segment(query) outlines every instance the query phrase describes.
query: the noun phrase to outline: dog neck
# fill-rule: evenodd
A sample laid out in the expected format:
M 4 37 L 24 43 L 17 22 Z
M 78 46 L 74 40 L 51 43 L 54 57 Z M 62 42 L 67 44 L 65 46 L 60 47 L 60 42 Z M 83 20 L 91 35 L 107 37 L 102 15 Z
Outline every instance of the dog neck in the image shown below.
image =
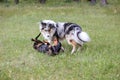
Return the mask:
M 53 36 L 53 40 L 55 36 L 58 40 L 59 38 L 59 36 L 57 32 L 57 28 Z

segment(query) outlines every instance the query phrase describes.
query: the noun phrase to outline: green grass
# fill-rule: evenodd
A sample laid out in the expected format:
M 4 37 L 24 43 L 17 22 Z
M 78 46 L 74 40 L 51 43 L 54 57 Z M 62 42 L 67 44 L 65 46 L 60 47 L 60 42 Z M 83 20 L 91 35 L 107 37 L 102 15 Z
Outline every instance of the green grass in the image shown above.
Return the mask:
M 116 1 L 115 5 L 113 1 L 112 0 L 109 5 L 101 7 L 99 4 L 92 6 L 91 5 L 86 3 L 82 3 L 75 5 L 77 3 L 73 3 L 65 4 L 64 2 L 64 6 L 59 5 L 55 6 L 56 5 L 52 6 L 50 4 L 44 5 L 39 5 L 35 6 L 34 4 L 24 5 L 22 3 L 18 5 L 11 5 L 7 7 L 6 8 L 6 4 L 4 4 L 0 5 L 0 80 L 119 80 L 120 78 L 120 23 L 120 6 Z M 65 21 L 74 22 L 81 25 L 83 29 L 83 30 L 88 32 L 92 40 L 91 42 L 84 45 L 82 51 L 78 51 L 74 54 L 72 55 L 70 54 L 72 47 L 67 44 L 65 40 L 62 43 L 65 49 L 65 52 L 53 57 L 54 56 L 50 56 L 42 54 L 36 51 L 32 48 L 32 44 L 33 44 L 30 40 L 30 39 L 35 37 L 39 32 L 39 28 L 37 22 L 44 19 L 51 19 L 57 21 Z M 43 38 L 41 35 L 41 40 L 43 40 Z

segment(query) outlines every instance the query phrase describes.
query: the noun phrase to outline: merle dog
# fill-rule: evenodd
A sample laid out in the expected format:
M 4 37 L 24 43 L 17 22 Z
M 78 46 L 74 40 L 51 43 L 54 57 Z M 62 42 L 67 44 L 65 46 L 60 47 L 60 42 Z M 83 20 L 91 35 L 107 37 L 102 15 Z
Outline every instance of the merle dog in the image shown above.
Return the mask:
M 49 42 L 38 40 L 38 38 L 41 34 L 40 32 L 39 35 L 38 34 L 34 40 L 32 37 L 31 41 L 34 41 L 33 48 L 38 51 L 44 53 L 48 54 L 49 55 L 55 55 L 59 54 L 60 50 L 65 51 L 62 49 L 62 45 L 57 39 L 56 37 L 54 40 L 54 44 L 52 47 Z
M 42 20 L 39 25 L 39 28 L 41 33 L 45 39 L 47 39 L 48 42 L 51 43 L 53 42 L 55 36 L 56 38 L 57 36 L 58 40 L 61 40 L 66 39 L 68 43 L 68 44 L 72 45 L 73 49 L 72 47 L 71 55 L 72 54 L 76 51 L 77 46 L 78 48 L 78 50 L 82 48 L 83 44 L 90 41 L 90 38 L 88 34 L 82 30 L 82 27 L 75 23 L 67 22 L 55 22 L 51 20 Z

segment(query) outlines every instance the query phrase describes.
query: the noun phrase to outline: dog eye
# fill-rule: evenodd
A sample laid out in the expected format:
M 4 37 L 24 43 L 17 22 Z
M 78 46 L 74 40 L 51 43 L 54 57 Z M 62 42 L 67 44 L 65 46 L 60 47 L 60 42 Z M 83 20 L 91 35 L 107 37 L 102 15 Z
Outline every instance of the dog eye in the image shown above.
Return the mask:
M 54 25 L 53 24 L 49 24 L 50 29 L 51 28 L 54 28 Z

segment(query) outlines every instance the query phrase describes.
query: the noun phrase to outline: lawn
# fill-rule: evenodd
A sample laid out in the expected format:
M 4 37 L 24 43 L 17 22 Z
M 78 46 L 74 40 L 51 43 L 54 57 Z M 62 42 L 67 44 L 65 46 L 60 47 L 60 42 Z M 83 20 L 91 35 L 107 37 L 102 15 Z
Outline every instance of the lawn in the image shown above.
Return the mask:
M 83 2 L 78 4 L 76 3 L 62 3 L 59 5 L 51 4 L 48 0 L 48 4 L 44 5 L 34 4 L 30 4 L 24 5 L 26 4 L 21 3 L 18 5 L 8 5 L 0 3 L 0 80 L 120 80 L 120 5 L 120 1 L 116 0 L 115 1 L 110 0 L 109 4 L 106 6 L 102 6 L 99 4 L 93 5 L 95 6 Z M 61 52 L 59 55 L 55 56 L 49 56 L 36 51 L 32 48 L 33 43 L 32 43 L 30 39 L 35 37 L 39 32 L 38 22 L 44 19 L 51 19 L 55 21 L 72 22 L 79 24 L 82 28 L 84 32 L 85 31 L 89 34 L 91 38 L 91 42 L 87 43 L 83 46 L 82 50 L 77 52 L 73 54 L 70 54 L 72 47 L 64 40 L 62 43 L 65 49 L 64 53 Z M 43 39 L 42 35 L 39 39 L 43 40 Z

